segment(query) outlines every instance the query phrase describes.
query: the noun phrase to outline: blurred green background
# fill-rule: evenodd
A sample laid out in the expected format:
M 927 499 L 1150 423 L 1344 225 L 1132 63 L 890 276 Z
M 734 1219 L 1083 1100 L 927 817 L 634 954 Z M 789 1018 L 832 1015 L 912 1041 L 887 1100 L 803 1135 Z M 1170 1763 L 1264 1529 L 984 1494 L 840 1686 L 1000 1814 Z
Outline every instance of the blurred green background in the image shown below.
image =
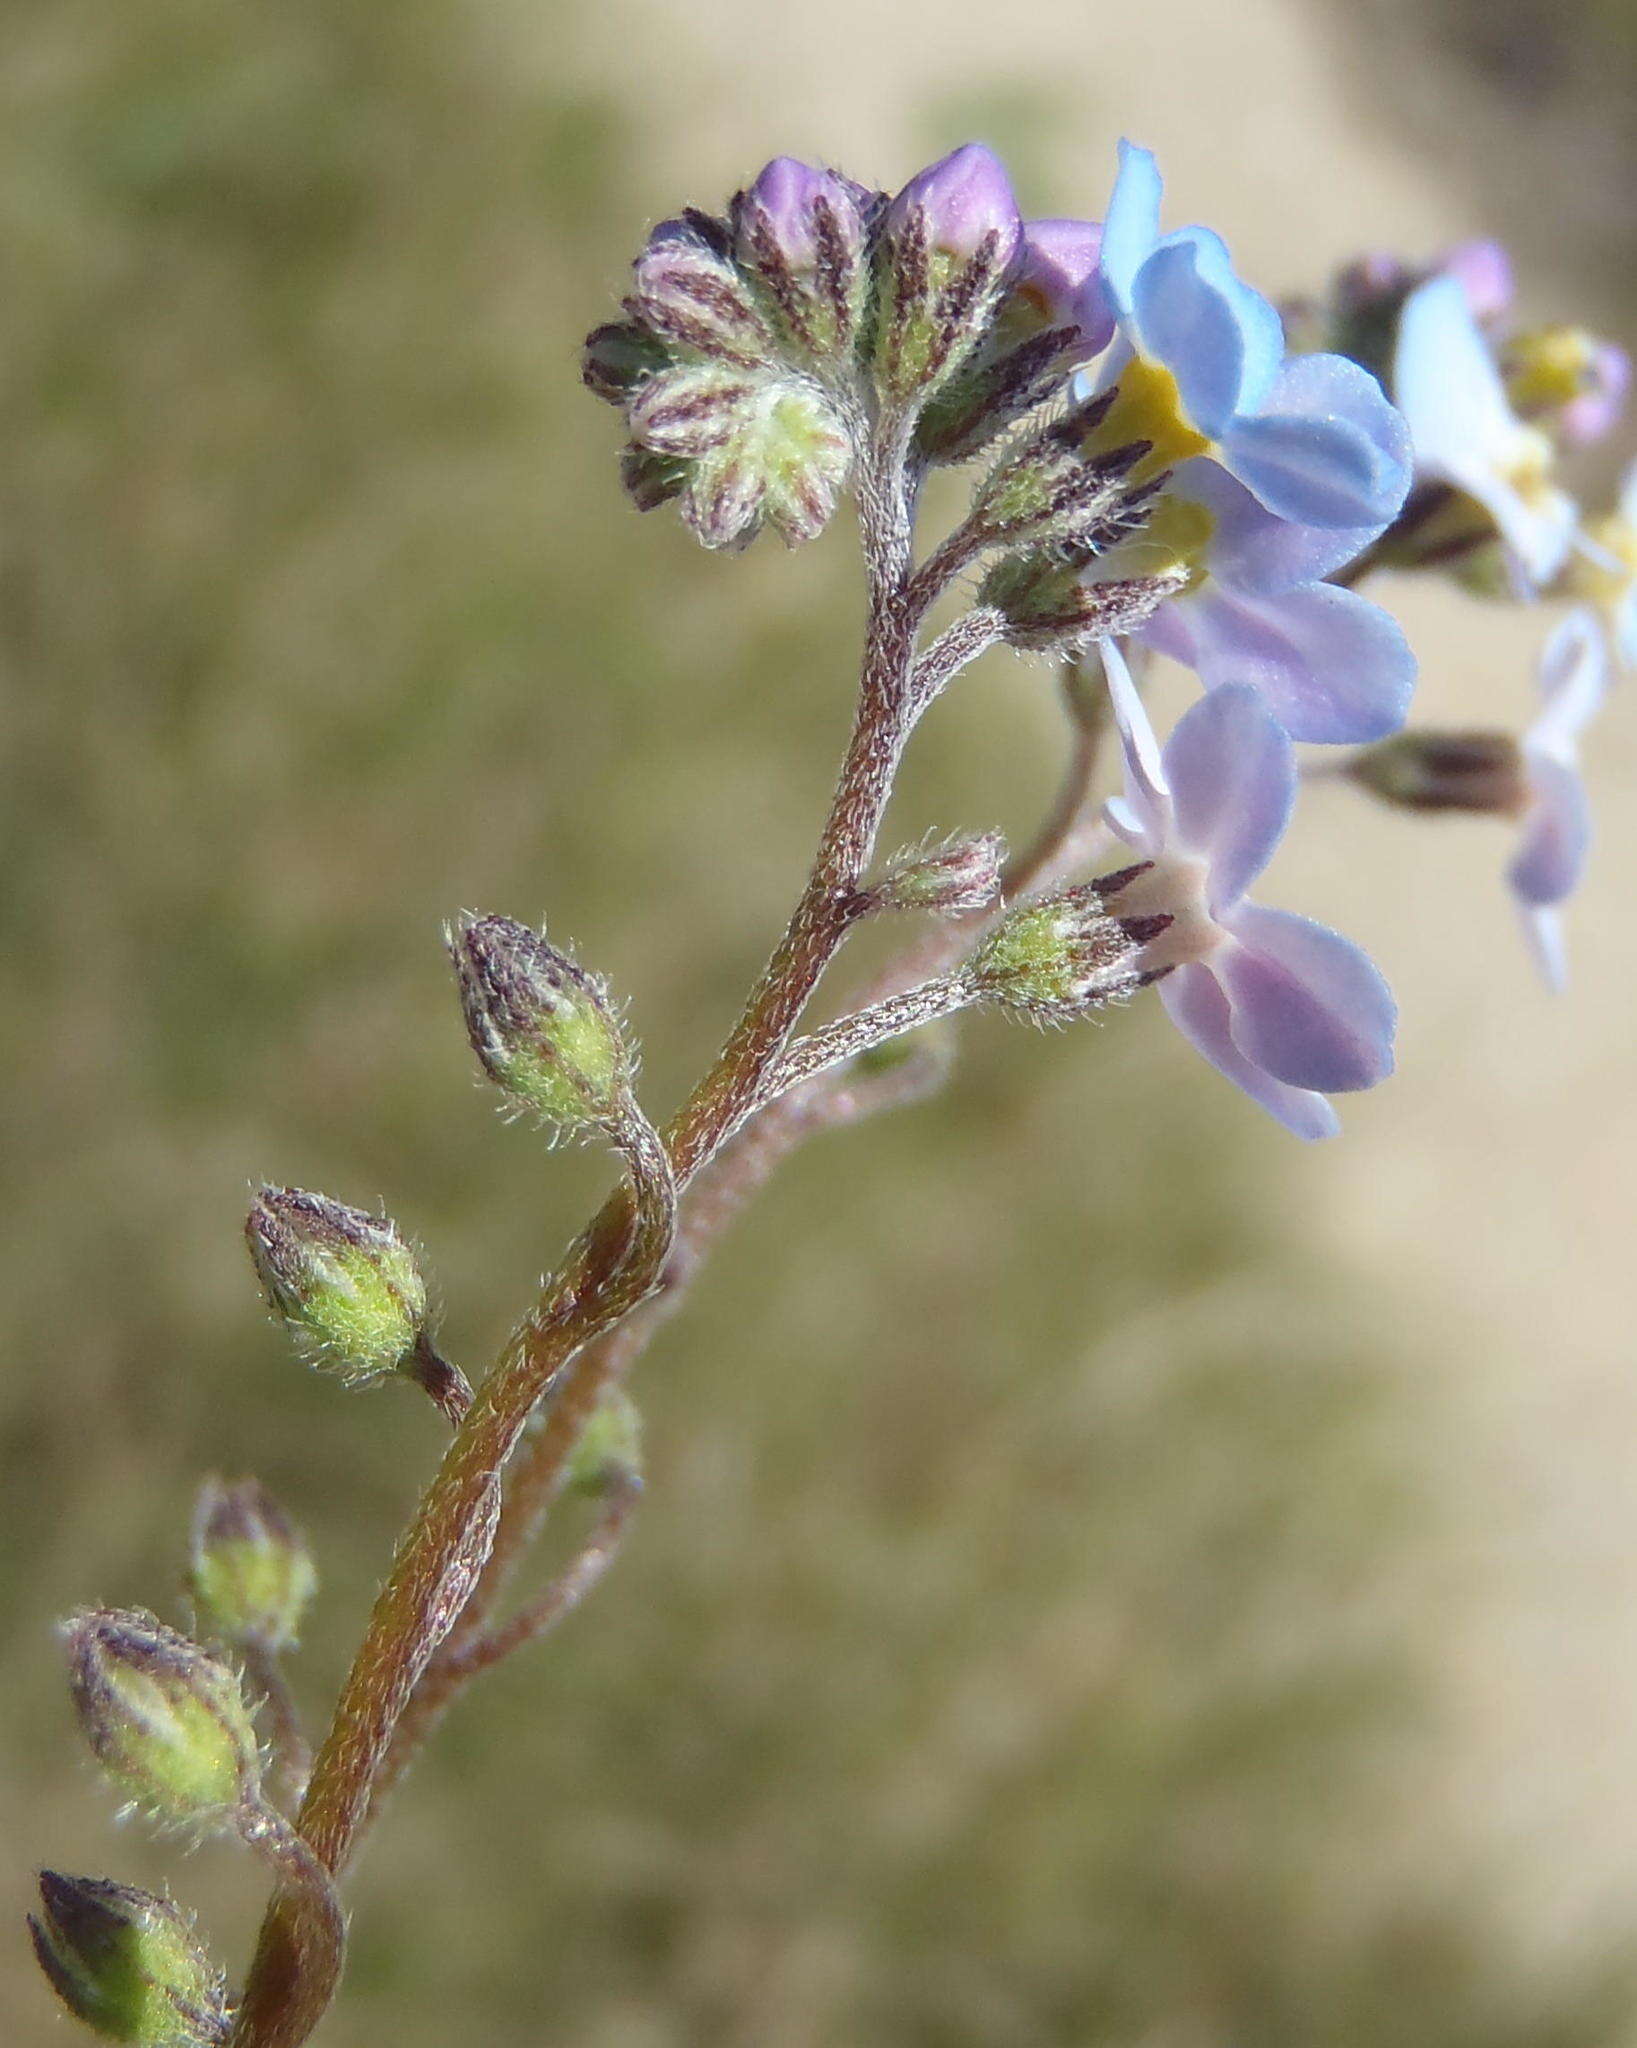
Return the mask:
M 595 1153 L 547 1153 L 474 1088 L 438 939 L 462 906 L 541 917 L 629 993 L 657 1111 L 708 1059 L 797 888 L 846 724 L 861 593 L 843 522 L 816 548 L 719 562 L 619 497 L 614 419 L 578 388 L 577 339 L 606 314 L 647 224 L 686 200 L 714 204 L 773 152 L 810 153 L 887 184 L 974 132 L 1008 150 L 1032 211 L 1096 212 L 1122 129 L 1162 149 L 1180 218 L 1210 217 L 1269 289 L 1299 289 L 1358 246 L 1425 251 L 1482 228 L 1517 238 L 1533 311 L 1595 314 L 1631 343 L 1633 25 L 1629 0 L 1474 9 L 1189 0 L 1168 10 L 834 5 L 786 17 L 741 0 L 544 4 L 16 0 L 0 14 L 0 690 L 3 694 L 4 1456 L 6 2041 L 65 2039 L 19 1938 L 34 1863 L 174 1887 L 237 1962 L 260 1890 L 231 1857 L 118 1830 L 70 1732 L 50 1623 L 77 1602 L 149 1603 L 177 1619 L 180 1545 L 199 1474 L 256 1472 L 310 1530 L 325 1576 L 300 1675 L 317 1720 L 439 1440 L 433 1415 L 397 1392 L 353 1399 L 296 1366 L 258 1308 L 237 1233 L 250 1176 L 387 1206 L 428 1248 L 452 1353 L 478 1370 L 609 1175 Z M 1628 1241 L 1637 1152 L 1628 1034 L 1637 952 L 1614 878 L 1630 871 L 1633 741 L 1623 702 L 1599 751 L 1601 864 L 1575 919 L 1576 994 L 1554 1007 L 1532 989 L 1497 884 L 1500 834 L 1409 830 L 1319 790 L 1278 888 L 1369 940 L 1405 999 L 1404 1079 L 1349 1109 L 1343 1143 L 1303 1152 L 1188 1057 L 1148 1004 L 1069 1036 L 974 1028 L 947 1096 L 798 1157 L 729 1246 L 641 1374 L 652 1484 L 630 1551 L 587 1611 L 460 1706 L 356 1875 L 353 1970 L 326 2042 L 501 2048 L 988 2048 L 1587 2044 L 1633 2039 L 1629 1930 L 1637 1927 L 1637 1531 Z M 1025 830 L 1053 783 L 1062 738 L 1046 672 L 997 658 L 974 673 L 919 739 L 890 839 L 963 824 Z M 1441 714 L 1523 713 L 1536 626 L 1419 590 L 1405 595 Z

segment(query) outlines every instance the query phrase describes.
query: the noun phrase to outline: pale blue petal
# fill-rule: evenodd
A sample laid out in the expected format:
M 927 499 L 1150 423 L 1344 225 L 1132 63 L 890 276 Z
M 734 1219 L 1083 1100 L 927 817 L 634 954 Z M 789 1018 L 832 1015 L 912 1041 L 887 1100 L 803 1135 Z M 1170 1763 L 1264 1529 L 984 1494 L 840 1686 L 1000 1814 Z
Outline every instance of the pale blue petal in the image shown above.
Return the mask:
M 1348 529 L 1385 527 L 1402 507 L 1412 476 L 1409 433 L 1401 414 L 1389 403 L 1374 377 L 1357 364 L 1337 355 L 1317 354 L 1293 357 L 1280 371 L 1258 416 L 1237 420 L 1223 439 L 1223 461 L 1272 512 L 1299 523 Z
M 1243 902 L 1222 922 L 1240 943 L 1219 950 L 1210 963 L 1230 1003 L 1233 1042 L 1250 1061 L 1291 1086 L 1333 1093 L 1373 1086 L 1392 1072 L 1396 1005 L 1387 984 L 1362 950 L 1334 930 L 1294 914 Z
M 1111 302 L 1122 316 L 1130 317 L 1137 274 L 1158 243 L 1162 182 L 1153 153 L 1122 139 L 1119 148 L 1119 169 L 1104 221 L 1100 266 Z
M 1602 706 L 1609 682 L 1606 642 L 1596 614 L 1582 606 L 1562 619 L 1548 638 L 1540 659 L 1540 685 L 1544 702 L 1542 711 L 1525 737 L 1526 750 L 1545 753 L 1564 761 L 1572 758 L 1576 738 Z
M 1474 319 L 1460 281 L 1442 275 L 1419 287 L 1407 300 L 1401 314 L 1393 372 L 1393 396 L 1409 427 L 1418 472 L 1461 480 L 1472 468 L 1496 462 L 1509 467 L 1518 429 L 1494 357 Z
M 1204 230 L 1192 229 L 1166 238 L 1141 267 L 1134 283 L 1133 311 L 1144 354 L 1165 365 L 1175 377 L 1184 412 L 1201 433 L 1215 440 L 1236 413 L 1257 403 L 1274 378 L 1283 350 L 1282 328 L 1275 310 L 1234 276 L 1225 248 Z
M 1340 1125 L 1334 1111 L 1322 1093 L 1288 1087 L 1248 1061 L 1233 1042 L 1228 1000 L 1206 966 L 1195 964 L 1179 968 L 1159 983 L 1159 992 L 1168 1014 L 1185 1037 L 1213 1066 L 1298 1137 L 1311 1141 L 1336 1135 Z
M 1519 910 L 1525 943 L 1548 990 L 1560 994 L 1567 984 L 1567 957 L 1561 917 L 1555 907 L 1532 905 L 1520 901 Z
M 1416 662 L 1406 637 L 1391 616 L 1357 593 L 1327 584 L 1311 584 L 1257 600 L 1210 588 L 1164 605 L 1147 637 L 1192 667 L 1210 690 L 1235 682 L 1253 684 L 1293 740 L 1322 744 L 1359 744 L 1388 736 L 1404 724 L 1415 684 Z
M 1204 857 L 1208 864 L 1207 903 L 1213 917 L 1231 908 L 1268 863 L 1290 820 L 1298 775 L 1291 741 L 1254 688 L 1234 683 L 1206 694 L 1177 723 L 1163 751 L 1164 774 L 1171 790 L 1176 825 L 1171 840 L 1179 852 Z
M 1573 893 L 1583 875 L 1591 841 L 1591 816 L 1584 785 L 1577 770 L 1566 762 L 1535 755 L 1528 760 L 1532 800 L 1524 821 L 1522 842 L 1508 870 L 1509 885 L 1523 903 L 1538 906 L 1560 903 Z
M 1324 579 L 1354 560 L 1379 534 L 1375 524 L 1353 528 L 1305 526 L 1282 519 L 1267 510 L 1254 495 L 1215 460 L 1200 456 L 1175 467 L 1166 495 L 1203 504 L 1215 522 L 1205 563 L 1212 580 L 1230 589 L 1251 594 L 1270 594 Z
M 1173 813 L 1160 748 L 1123 655 L 1114 640 L 1103 640 L 1099 646 L 1122 750 L 1125 773 L 1124 805 L 1122 814 L 1109 814 L 1110 825 L 1131 844 L 1150 854 L 1159 852 L 1168 841 Z

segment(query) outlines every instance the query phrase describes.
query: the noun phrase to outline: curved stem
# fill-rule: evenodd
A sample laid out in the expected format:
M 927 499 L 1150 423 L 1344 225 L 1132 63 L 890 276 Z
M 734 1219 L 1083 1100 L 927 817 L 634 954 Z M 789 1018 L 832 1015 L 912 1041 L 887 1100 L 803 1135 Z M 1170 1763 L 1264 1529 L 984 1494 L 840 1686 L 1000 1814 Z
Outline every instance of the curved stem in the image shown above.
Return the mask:
M 274 1779 L 284 1800 L 293 1812 L 302 1797 L 311 1767 L 311 1753 L 278 1651 L 257 1637 L 242 1642 L 239 1652 L 252 1693 L 260 1696 L 265 1706 L 272 1751 Z
M 273 2048 L 290 2048 L 306 2040 L 330 2003 L 343 1971 L 346 1946 L 345 1919 L 331 1874 L 306 1841 L 273 1808 L 257 1803 L 245 1809 L 238 1821 L 240 1837 L 272 1866 L 279 1880 L 274 1899 L 293 1964 L 292 1995 L 272 2022 L 255 2037 Z M 242 2008 L 230 2038 L 231 2048 L 246 2040 L 247 2010 Z

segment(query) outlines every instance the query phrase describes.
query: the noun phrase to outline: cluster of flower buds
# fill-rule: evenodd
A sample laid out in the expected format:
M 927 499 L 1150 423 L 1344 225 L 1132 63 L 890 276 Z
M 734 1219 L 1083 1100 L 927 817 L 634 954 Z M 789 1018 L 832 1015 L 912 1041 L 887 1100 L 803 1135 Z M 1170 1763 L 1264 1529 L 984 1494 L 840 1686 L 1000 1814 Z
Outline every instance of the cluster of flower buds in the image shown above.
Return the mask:
M 69 2012 L 104 2038 L 145 2048 L 212 2048 L 226 2040 L 230 2029 L 222 1978 L 197 1940 L 189 1920 L 168 1901 L 111 1880 L 72 1877 L 44 1870 L 39 1877 L 40 1911 L 27 1922 L 39 1964 Z

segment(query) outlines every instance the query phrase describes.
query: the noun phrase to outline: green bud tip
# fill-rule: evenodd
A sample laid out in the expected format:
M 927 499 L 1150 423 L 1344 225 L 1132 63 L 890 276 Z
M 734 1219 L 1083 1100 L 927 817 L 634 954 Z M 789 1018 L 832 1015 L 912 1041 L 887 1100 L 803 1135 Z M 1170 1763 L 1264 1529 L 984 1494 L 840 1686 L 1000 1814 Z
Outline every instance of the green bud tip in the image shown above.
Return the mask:
M 604 984 L 528 927 L 505 917 L 487 916 L 464 920 L 447 934 L 470 1041 L 486 1073 L 511 1099 L 568 1132 L 604 1126 L 619 1116 L 631 1096 L 632 1062 Z
M 375 1379 L 398 1368 L 422 1336 L 427 1314 L 426 1288 L 412 1253 L 390 1220 L 302 1190 L 264 1186 L 259 1190 L 246 1222 L 247 1245 L 270 1304 L 318 1364 L 353 1384 Z
M 617 1388 L 606 1392 L 584 1427 L 567 1466 L 564 1485 L 571 1491 L 601 1495 L 615 1486 L 639 1484 L 642 1476 L 641 1427 L 639 1410 L 626 1392 Z
M 994 833 L 952 839 L 941 845 L 900 854 L 870 893 L 875 908 L 882 910 L 921 910 L 943 915 L 954 915 L 988 909 L 1000 896 L 1005 845 L 1000 835 Z
M 225 2041 L 229 2030 L 222 1979 L 195 1938 L 188 1920 L 169 1901 L 107 1879 L 75 1878 L 44 1870 L 39 1877 L 41 1912 L 27 1921 L 39 1965 L 69 2011 L 104 2038 L 145 2048 L 202 2048 Z
M 260 1757 L 255 1733 L 234 1672 L 195 1643 L 141 1611 L 89 1610 L 72 1617 L 66 1626 L 72 1696 L 83 1730 L 96 1757 L 115 1784 L 161 1819 L 198 1824 L 218 1820 L 260 1797 Z
M 254 1644 L 275 1651 L 294 1645 L 306 1606 L 316 1589 L 316 1572 L 307 1546 L 275 1499 L 252 1477 L 231 1484 L 207 1477 L 199 1496 L 192 1525 L 188 1583 L 207 1631 L 231 1645 Z
M 1039 1024 L 1068 1022 L 1129 993 L 1137 984 L 1138 938 L 1108 912 L 1097 890 L 1084 886 L 1014 911 L 997 926 L 974 956 L 970 972 L 979 994 Z

